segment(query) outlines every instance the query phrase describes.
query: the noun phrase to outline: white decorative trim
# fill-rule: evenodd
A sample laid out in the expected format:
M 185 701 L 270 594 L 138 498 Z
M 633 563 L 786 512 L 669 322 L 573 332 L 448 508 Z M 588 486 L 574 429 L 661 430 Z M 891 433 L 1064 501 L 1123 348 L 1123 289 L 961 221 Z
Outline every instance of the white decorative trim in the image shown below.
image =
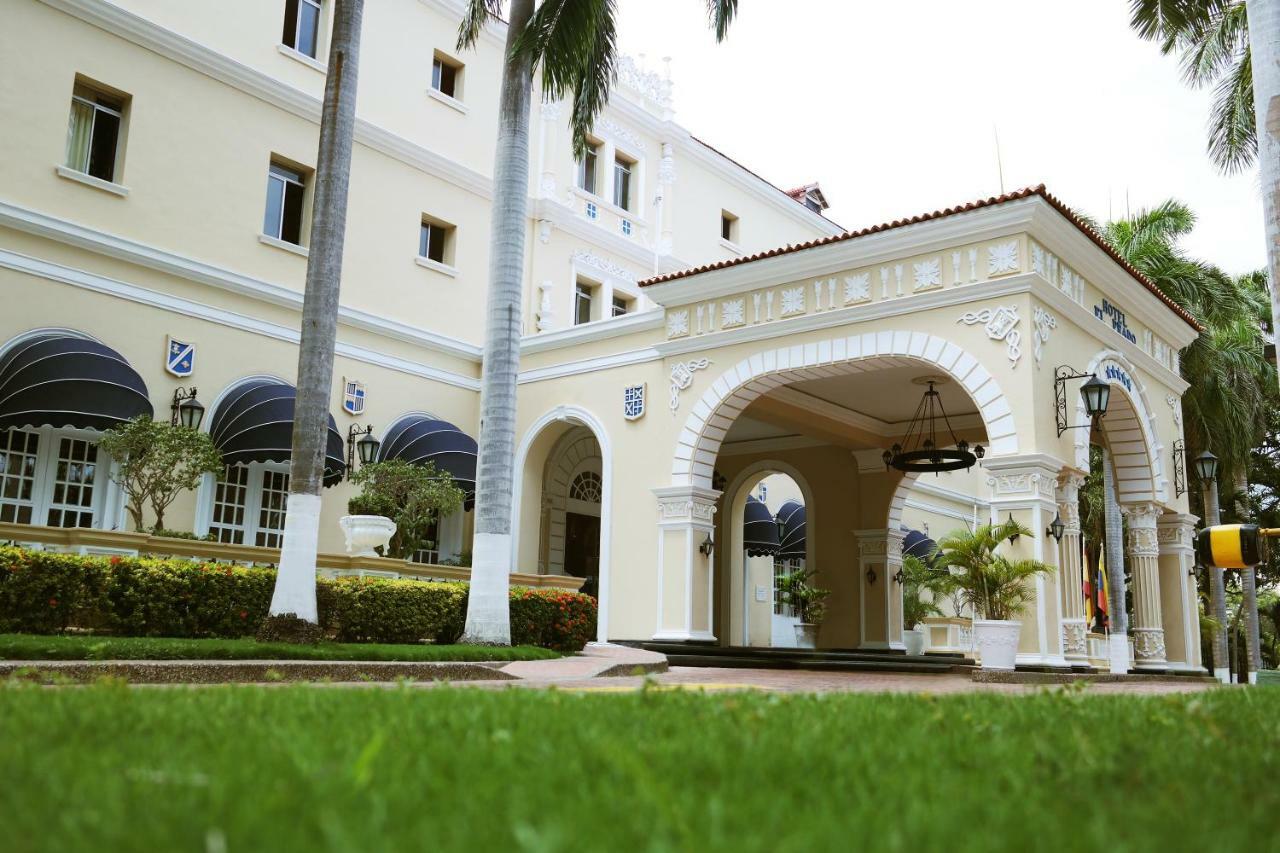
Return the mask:
M 988 247 L 988 277 L 1002 275 L 1007 273 L 1020 271 L 1018 248 L 1018 242 L 1016 239 L 994 244 Z
M 120 184 L 103 180 L 63 165 L 55 165 L 55 172 L 58 176 L 126 199 L 130 192 L 128 187 Z
M 942 286 L 942 265 L 941 258 L 939 257 L 913 263 L 913 273 L 914 291 L 918 291 Z
M 680 309 L 682 310 L 671 311 L 667 313 L 667 324 L 666 328 L 668 337 L 679 337 L 688 335 L 690 331 L 689 320 L 689 309 Z
M 306 258 L 309 256 L 309 249 L 305 246 L 299 245 L 264 234 L 259 234 L 258 239 L 260 243 L 275 248 Z
M 607 276 L 631 283 L 636 282 L 636 275 L 630 271 L 605 258 L 595 254 L 588 250 L 575 250 L 571 257 L 572 263 L 594 269 Z
M 469 110 L 468 106 L 460 101 L 432 87 L 425 89 L 428 96 L 438 102 L 464 115 L 468 114 Z
M 1040 368 L 1044 344 L 1048 341 L 1050 334 L 1057 326 L 1056 318 L 1046 310 L 1036 305 L 1033 310 L 1033 353 L 1036 366 Z
M 1020 321 L 1016 304 L 989 309 L 982 309 L 975 312 L 966 312 L 956 321 L 967 325 L 983 324 L 988 337 L 992 340 L 1006 342 L 1008 358 L 1015 368 L 1021 355 L 1021 333 L 1016 329 Z
M 299 329 L 282 326 L 262 320 L 90 273 L 0 249 L 0 268 L 5 268 L 160 309 L 295 344 L 299 341 Z M 480 380 L 350 344 L 339 342 L 335 348 L 338 355 L 404 373 L 475 391 L 479 390 Z
M 458 268 L 420 256 L 415 256 L 414 260 L 415 264 L 426 269 L 451 277 L 456 277 L 459 273 Z
M 870 285 L 870 272 L 865 272 L 844 277 L 844 304 L 848 305 L 871 300 Z
M 746 320 L 745 313 L 745 298 L 725 300 L 721 306 L 722 313 L 721 320 L 721 328 L 727 328 L 733 326 L 739 326 L 745 324 Z
M 694 378 L 694 371 L 706 369 L 711 363 L 709 359 L 701 358 L 687 361 L 678 362 L 671 367 L 670 374 L 670 408 L 673 414 L 678 410 L 680 399 L 680 392 L 691 386 Z
M 1181 399 L 1177 396 L 1171 394 L 1166 396 L 1166 401 L 1171 409 L 1171 415 L 1180 437 L 1183 432 L 1183 414 L 1182 410 Z
M 782 317 L 805 313 L 806 309 L 806 299 L 804 290 L 802 286 L 783 289 L 780 296 L 781 312 Z
M 662 356 L 653 348 L 640 348 L 608 355 L 589 358 L 521 371 L 518 376 L 518 384 L 525 384 L 570 376 L 581 375 L 598 371 L 639 364 L 660 360 Z
M 624 150 L 642 153 L 646 151 L 646 144 L 638 135 L 620 125 L 616 122 L 608 118 L 600 118 L 595 122 L 594 129 L 604 137 L 622 141 Z
M 641 331 L 660 329 L 663 324 L 663 312 L 659 309 L 651 309 L 613 317 L 607 317 L 586 323 L 521 337 L 521 354 L 523 355 L 573 347 L 584 343 L 620 337 Z
M 282 43 L 277 45 L 278 52 L 288 58 L 297 62 L 323 75 L 327 75 L 327 66 L 315 58 L 306 55 L 287 45 Z

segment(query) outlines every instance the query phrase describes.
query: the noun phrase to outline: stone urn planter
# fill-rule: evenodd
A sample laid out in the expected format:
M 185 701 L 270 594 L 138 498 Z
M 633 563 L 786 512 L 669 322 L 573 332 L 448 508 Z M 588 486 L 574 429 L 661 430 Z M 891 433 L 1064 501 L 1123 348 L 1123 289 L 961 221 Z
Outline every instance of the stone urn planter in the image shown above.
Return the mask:
M 818 629 L 818 624 L 797 623 L 794 626 L 796 637 L 796 647 L 804 649 L 815 649 Z
M 903 632 L 903 640 L 905 647 L 906 654 L 913 656 L 918 656 L 924 654 L 924 631 L 917 629 L 905 629 Z
M 395 523 L 389 518 L 378 515 L 347 515 L 340 518 L 340 525 L 345 535 L 347 552 L 355 556 L 378 556 L 374 549 L 378 547 L 386 547 L 397 528 Z
M 983 669 L 1006 670 L 1014 670 L 1021 626 L 1021 622 L 997 620 L 974 620 L 973 628 Z

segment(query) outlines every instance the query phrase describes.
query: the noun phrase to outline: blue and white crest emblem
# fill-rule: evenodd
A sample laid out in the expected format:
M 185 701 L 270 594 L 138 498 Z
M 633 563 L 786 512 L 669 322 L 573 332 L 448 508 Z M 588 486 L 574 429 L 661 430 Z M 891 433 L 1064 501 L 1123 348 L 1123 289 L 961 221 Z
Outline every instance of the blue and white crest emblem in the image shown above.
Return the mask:
M 347 414 L 358 417 L 364 413 L 367 394 L 364 383 L 344 378 L 344 393 L 342 407 Z
M 646 394 L 646 384 L 642 384 L 624 387 L 624 417 L 628 420 L 637 420 L 645 414 Z
M 184 378 L 192 375 L 194 368 L 195 344 L 183 342 L 169 336 L 166 340 L 166 371 L 177 377 Z

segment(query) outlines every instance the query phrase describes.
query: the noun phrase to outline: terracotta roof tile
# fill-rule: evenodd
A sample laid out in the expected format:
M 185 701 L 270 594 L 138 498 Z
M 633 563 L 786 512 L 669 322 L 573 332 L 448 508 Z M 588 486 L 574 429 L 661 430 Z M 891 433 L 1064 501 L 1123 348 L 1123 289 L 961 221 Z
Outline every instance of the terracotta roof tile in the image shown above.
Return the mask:
M 997 196 L 869 227 L 863 229 L 789 245 L 746 256 L 721 261 L 654 277 L 640 282 L 641 287 L 674 281 L 704 273 L 852 239 L 1036 196 L 1043 198 L 1105 252 L 1135 279 L 1197 331 L 1203 331 L 1204 327 L 1187 311 L 1167 296 L 1147 277 L 1128 262 L 1102 237 L 1072 210 L 1048 192 L 1044 183 Z

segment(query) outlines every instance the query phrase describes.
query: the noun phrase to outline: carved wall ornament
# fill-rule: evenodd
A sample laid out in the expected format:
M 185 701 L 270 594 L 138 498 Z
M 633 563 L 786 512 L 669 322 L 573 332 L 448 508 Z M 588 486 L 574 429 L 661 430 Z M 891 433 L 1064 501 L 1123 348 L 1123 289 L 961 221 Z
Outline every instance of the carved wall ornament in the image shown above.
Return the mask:
M 672 84 L 670 80 L 656 73 L 643 69 L 633 57 L 626 55 L 620 55 L 615 65 L 618 84 L 632 90 L 643 97 L 653 101 L 663 108 L 670 109 L 672 105 Z
M 1044 344 L 1048 341 L 1051 332 L 1057 327 L 1056 318 L 1046 310 L 1038 306 L 1033 309 L 1033 354 L 1037 368 L 1041 365 Z
M 913 263 L 913 270 L 914 290 L 921 290 L 941 286 L 942 282 L 942 269 L 940 257 Z
M 1135 659 L 1145 661 L 1164 661 L 1166 653 L 1163 630 L 1153 629 L 1135 628 L 1130 631 L 1133 641 Z
M 1167 396 L 1166 401 L 1172 411 L 1172 419 L 1181 436 L 1183 429 L 1183 416 L 1181 402 L 1180 398 L 1171 394 Z
M 1068 655 L 1087 655 L 1087 628 L 1083 622 L 1067 622 L 1062 622 L 1063 643 L 1064 653 Z
M 822 311 L 822 299 L 823 281 L 820 279 L 813 282 L 814 300 L 814 311 Z
M 539 332 L 546 331 L 554 327 L 554 313 L 552 293 L 554 289 L 553 283 L 549 280 L 544 280 L 539 286 L 539 304 L 536 316 L 536 327 Z
M 865 272 L 846 277 L 844 281 L 844 303 L 848 304 L 870 300 L 870 274 Z
M 1026 495 L 1034 495 L 1047 498 L 1055 498 L 1056 481 L 1036 471 L 1022 471 L 1024 472 L 996 473 L 988 477 L 987 482 L 997 496 Z
M 753 319 L 754 323 L 760 323 L 760 313 L 762 294 L 758 291 L 752 295 L 754 308 Z
M 644 416 L 646 408 L 646 399 L 647 382 L 624 387 L 624 418 L 629 421 L 638 419 Z
M 988 246 L 988 276 L 995 276 L 1019 270 L 1018 245 L 1016 239 Z
M 805 294 L 802 286 L 790 288 L 781 291 L 781 312 L 783 317 L 785 317 L 805 312 Z
M 658 507 L 662 521 L 698 521 L 709 522 L 713 520 L 716 509 L 714 503 L 686 498 L 659 499 Z
M 676 172 L 674 162 L 674 149 L 672 143 L 662 143 L 661 148 L 661 157 L 658 168 L 657 177 L 659 183 L 668 185 L 673 184 L 676 180 Z
M 888 285 L 890 272 L 889 267 L 885 266 L 880 268 L 879 274 L 882 287 L 882 292 L 881 299 L 888 299 Z
M 896 296 L 899 297 L 903 296 L 903 264 L 896 264 L 894 267 L 894 271 L 896 287 Z
M 711 363 L 709 359 L 700 358 L 674 364 L 671 369 L 670 376 L 670 408 L 673 414 L 678 410 L 680 397 L 680 393 L 692 384 L 695 371 L 706 369 Z
M 1032 267 L 1033 271 L 1041 276 L 1045 276 L 1046 272 L 1046 260 L 1044 250 L 1037 244 L 1033 242 L 1031 245 Z
M 723 328 L 745 324 L 745 298 L 739 298 L 725 301 L 722 305 L 722 311 L 721 324 Z
M 636 134 L 628 129 L 607 118 L 599 118 L 595 125 L 595 129 L 603 135 L 624 142 L 626 147 L 634 151 L 644 152 L 646 148 L 645 142 Z
M 976 248 L 972 248 L 968 250 L 969 271 L 969 281 L 972 282 L 977 280 L 977 262 L 978 252 Z
M 675 311 L 669 311 L 667 315 L 667 331 L 668 337 L 677 337 L 685 335 L 689 333 L 689 311 L 686 309 Z
M 951 263 L 953 284 L 960 284 L 962 280 L 961 269 L 961 252 L 954 250 L 951 254 Z
M 591 267 L 611 277 L 633 283 L 637 280 L 635 274 L 613 262 L 597 255 L 587 250 L 575 250 L 572 256 L 573 262 L 577 265 Z
M 993 340 L 1005 342 L 1007 348 L 1007 356 L 1015 368 L 1021 355 L 1020 341 L 1021 335 L 1017 328 L 1020 321 L 1015 305 L 964 313 L 957 322 L 967 325 L 983 324 L 988 337 Z

